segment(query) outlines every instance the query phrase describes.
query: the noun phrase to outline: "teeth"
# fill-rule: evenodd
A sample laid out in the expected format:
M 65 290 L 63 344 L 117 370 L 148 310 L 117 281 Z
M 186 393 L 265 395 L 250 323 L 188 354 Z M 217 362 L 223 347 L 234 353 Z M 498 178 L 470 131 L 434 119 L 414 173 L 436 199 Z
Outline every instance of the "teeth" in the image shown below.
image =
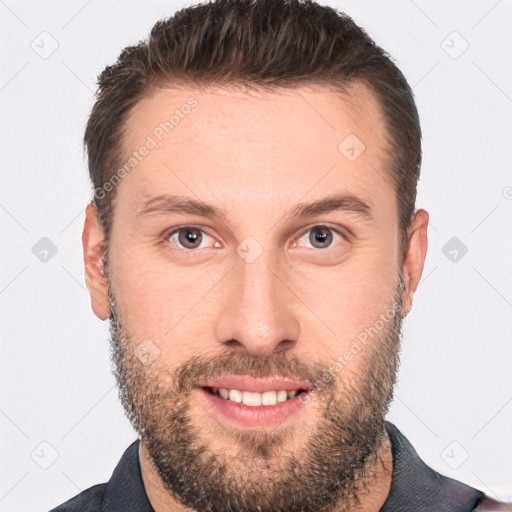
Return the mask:
M 262 393 L 245 391 L 241 391 L 236 389 L 216 388 L 211 388 L 215 394 L 219 395 L 223 398 L 239 403 L 242 403 L 247 406 L 271 406 L 277 403 L 283 402 L 294 397 L 299 394 L 299 390 L 294 390 L 286 391 L 288 390 L 269 391 Z
M 260 406 L 262 402 L 262 396 L 260 393 L 243 391 L 242 394 L 242 402 L 244 405 L 253 406 Z
M 261 405 L 266 405 L 264 406 L 271 405 L 275 405 L 277 401 L 277 395 L 276 391 L 269 391 L 261 394 Z
M 233 389 L 231 390 L 229 390 L 229 400 L 239 403 L 242 402 L 243 394 L 239 390 Z
M 287 400 L 287 391 L 285 390 L 281 390 L 277 392 L 277 394 L 276 398 L 277 402 L 283 402 Z

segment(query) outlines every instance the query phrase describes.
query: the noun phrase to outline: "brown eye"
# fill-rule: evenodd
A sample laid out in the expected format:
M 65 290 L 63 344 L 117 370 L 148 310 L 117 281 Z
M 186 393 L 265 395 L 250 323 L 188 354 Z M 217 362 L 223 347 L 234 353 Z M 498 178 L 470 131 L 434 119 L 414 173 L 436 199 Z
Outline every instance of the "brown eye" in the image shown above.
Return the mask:
M 198 256 L 210 249 L 218 249 L 223 245 L 204 229 L 198 226 L 190 225 L 182 225 L 173 229 L 164 236 L 165 243 L 174 251 L 178 253 L 184 253 L 188 256 Z
M 178 239 L 180 244 L 185 248 L 192 249 L 196 249 L 201 244 L 202 238 L 202 233 L 200 229 L 194 228 L 185 228 L 178 231 Z
M 202 248 L 201 246 L 208 236 L 202 229 L 192 226 L 181 227 L 174 229 L 167 237 L 167 239 L 171 244 L 175 246 L 180 250 L 193 250 Z

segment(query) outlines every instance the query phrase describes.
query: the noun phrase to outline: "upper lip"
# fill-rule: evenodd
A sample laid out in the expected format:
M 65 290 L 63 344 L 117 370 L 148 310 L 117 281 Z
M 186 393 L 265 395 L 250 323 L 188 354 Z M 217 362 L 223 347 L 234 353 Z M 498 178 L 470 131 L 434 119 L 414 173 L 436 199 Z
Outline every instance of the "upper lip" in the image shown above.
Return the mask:
M 228 376 L 205 382 L 199 384 L 200 387 L 206 387 L 232 389 L 236 389 L 242 391 L 257 392 L 261 393 L 274 390 L 275 391 L 284 390 L 289 391 L 301 389 L 307 391 L 312 388 L 312 384 L 307 381 L 301 381 L 293 379 L 283 378 L 256 378 L 249 376 Z

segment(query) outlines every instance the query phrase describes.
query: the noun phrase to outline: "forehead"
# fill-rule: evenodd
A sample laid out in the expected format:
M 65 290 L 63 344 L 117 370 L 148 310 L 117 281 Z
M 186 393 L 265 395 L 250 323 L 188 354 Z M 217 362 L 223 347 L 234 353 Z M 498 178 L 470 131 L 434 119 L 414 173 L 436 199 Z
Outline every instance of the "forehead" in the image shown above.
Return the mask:
M 377 194 L 393 194 L 391 182 L 386 170 L 388 155 L 381 109 L 372 93 L 361 84 L 349 87 L 345 94 L 319 87 L 303 87 L 265 92 L 259 91 L 211 89 L 203 90 L 168 88 L 156 90 L 133 107 L 126 121 L 126 130 L 122 143 L 124 154 L 122 165 L 133 160 L 119 186 L 117 203 L 127 199 L 136 207 L 163 193 L 186 195 L 222 205 L 243 206 L 263 199 L 276 206 L 294 203 L 306 196 L 313 198 L 327 191 L 358 193 L 370 199 Z

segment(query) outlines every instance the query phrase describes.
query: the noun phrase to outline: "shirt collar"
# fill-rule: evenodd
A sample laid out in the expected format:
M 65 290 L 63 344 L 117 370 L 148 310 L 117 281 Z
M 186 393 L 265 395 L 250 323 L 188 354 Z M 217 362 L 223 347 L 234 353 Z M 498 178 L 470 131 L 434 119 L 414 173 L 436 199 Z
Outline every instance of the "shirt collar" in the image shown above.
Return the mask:
M 139 455 L 139 448 L 140 442 L 138 438 L 126 449 L 115 469 L 107 485 L 102 511 L 107 512 L 116 512 L 120 511 L 133 512 L 155 512 L 152 508 L 144 488 L 141 471 Z
M 380 512 L 398 512 L 402 511 L 429 512 L 433 510 L 437 512 L 462 512 L 473 510 L 484 495 L 484 493 L 465 484 L 442 475 L 425 464 L 407 439 L 394 424 L 386 421 L 385 426 L 392 446 L 393 464 L 392 480 L 390 492 L 387 499 Z

